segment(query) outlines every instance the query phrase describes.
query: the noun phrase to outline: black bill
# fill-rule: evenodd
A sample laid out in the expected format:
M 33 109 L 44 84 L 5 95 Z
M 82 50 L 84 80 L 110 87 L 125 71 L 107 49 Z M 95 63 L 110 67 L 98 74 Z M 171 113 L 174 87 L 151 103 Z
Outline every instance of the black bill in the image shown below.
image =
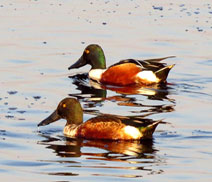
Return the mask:
M 69 70 L 72 69 L 81 67 L 87 64 L 85 59 L 84 59 L 82 55 L 77 62 L 72 65 L 68 68 Z
M 44 126 L 56 121 L 60 119 L 61 119 L 61 117 L 57 112 L 57 110 L 55 110 L 51 115 L 39 123 L 37 126 Z

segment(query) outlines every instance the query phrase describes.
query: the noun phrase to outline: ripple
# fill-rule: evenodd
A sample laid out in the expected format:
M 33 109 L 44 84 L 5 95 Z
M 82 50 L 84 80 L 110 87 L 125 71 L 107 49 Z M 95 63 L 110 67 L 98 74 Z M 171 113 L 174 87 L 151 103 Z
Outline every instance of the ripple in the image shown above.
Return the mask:
M 48 173 L 42 173 L 45 174 L 51 175 L 62 176 L 76 176 L 80 175 L 75 173 L 69 172 L 50 172 Z
M 10 160 L 6 160 L 1 162 L 3 163 L 1 164 L 8 166 L 15 166 L 24 167 L 28 167 L 43 166 L 49 165 L 52 163 L 41 162 L 43 163 L 39 162 L 37 162 L 31 161 L 33 162 L 29 161 L 20 161 Z
M 180 138 L 183 136 L 179 134 L 176 133 L 178 132 L 162 132 L 161 134 L 160 132 L 160 137 L 165 138 Z
M 18 110 L 17 112 L 21 114 L 23 114 L 27 111 L 23 110 Z
M 9 107 L 8 109 L 12 111 L 17 110 L 17 107 Z
M 178 94 L 183 93 L 187 93 L 191 94 L 188 96 L 195 96 L 195 98 L 198 94 L 198 96 L 202 96 L 211 97 L 212 95 L 208 93 L 201 91 L 205 89 L 205 86 L 199 85 L 197 85 L 198 84 L 206 82 L 210 83 L 212 79 L 210 78 L 206 78 L 202 77 L 198 79 L 195 79 L 195 81 L 193 81 L 197 84 L 196 85 L 192 84 L 183 83 L 175 84 L 175 87 L 179 89 Z M 188 80 L 185 81 L 188 82 Z
M 197 134 L 201 134 L 212 135 L 212 131 L 198 130 L 194 130 L 194 132 L 192 133 Z
M 37 100 L 41 99 L 41 96 L 33 96 L 34 99 Z
M 204 60 L 197 62 L 197 64 L 209 66 L 212 66 L 212 60 Z
M 199 135 L 197 136 L 188 136 L 184 138 L 191 139 L 211 139 L 212 137 L 212 136 Z
M 10 115 L 5 115 L 5 118 L 10 119 L 12 119 L 16 116 Z
M 20 150 L 25 149 L 26 149 L 28 148 L 21 145 L 13 143 L 11 143 L 7 142 L 7 140 L 6 136 L 1 139 L 4 140 L 4 142 L 0 142 L 0 147 L 3 149 L 7 149 L 18 150 L 22 149 Z
M 154 10 L 158 10 L 162 11 L 163 9 L 163 7 L 161 6 L 152 6 Z
M 10 95 L 14 95 L 18 93 L 18 91 L 8 91 L 9 96 Z
M 7 61 L 12 63 L 19 64 L 28 64 L 33 62 L 29 60 L 9 60 Z

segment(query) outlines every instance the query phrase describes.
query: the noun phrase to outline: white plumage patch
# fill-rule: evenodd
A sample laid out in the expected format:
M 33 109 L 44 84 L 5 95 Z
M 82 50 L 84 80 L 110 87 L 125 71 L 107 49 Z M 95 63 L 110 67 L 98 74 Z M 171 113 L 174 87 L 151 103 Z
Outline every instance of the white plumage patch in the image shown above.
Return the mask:
M 158 83 L 159 81 L 159 80 L 156 76 L 152 71 L 142 71 L 138 73 L 137 76 L 138 77 L 143 80 L 148 80 L 146 81 Z
M 125 134 L 126 134 L 130 136 L 134 139 L 138 139 L 142 136 L 139 130 L 136 128 L 132 126 L 127 126 L 123 128 L 125 129 L 124 130 Z
M 74 125 L 68 125 L 64 127 L 63 133 L 68 136 L 71 137 L 75 137 L 77 133 L 78 126 L 77 126 L 73 124 Z
M 89 78 L 93 79 L 94 80 L 99 81 L 100 80 L 102 75 L 105 71 L 107 69 L 93 69 L 89 71 Z

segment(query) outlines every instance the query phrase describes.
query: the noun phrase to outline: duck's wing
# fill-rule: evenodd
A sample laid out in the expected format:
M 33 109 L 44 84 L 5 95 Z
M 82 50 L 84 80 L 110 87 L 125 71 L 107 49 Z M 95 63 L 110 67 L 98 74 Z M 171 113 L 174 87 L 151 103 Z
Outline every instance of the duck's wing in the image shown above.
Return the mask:
M 165 63 L 161 63 L 161 61 L 166 59 L 176 57 L 174 56 L 169 56 L 167 57 L 160 58 L 150 59 L 140 60 L 132 59 L 128 59 L 119 61 L 119 62 L 112 65 L 110 67 L 122 64 L 129 63 L 133 63 L 141 67 L 143 71 L 144 70 L 150 70 L 154 72 L 155 72 L 167 66 L 167 64 Z
M 153 62 L 159 62 L 166 59 L 171 58 L 177 57 L 175 56 L 168 56 L 166 57 L 159 58 L 149 59 L 144 60 L 142 61 Z
M 145 116 L 125 116 L 109 114 L 102 114 L 93 118 L 89 119 L 93 123 L 103 122 L 106 123 L 110 122 L 122 124 L 132 126 L 139 128 L 146 127 L 158 121 L 157 121 L 150 119 L 145 118 Z
M 156 72 L 166 67 L 168 65 L 165 63 L 161 63 L 161 61 L 166 59 L 176 57 L 174 56 L 170 56 L 166 57 L 160 58 L 151 59 L 141 60 L 137 60 L 137 62 L 139 62 L 143 67 L 143 69 L 150 70 L 154 72 Z

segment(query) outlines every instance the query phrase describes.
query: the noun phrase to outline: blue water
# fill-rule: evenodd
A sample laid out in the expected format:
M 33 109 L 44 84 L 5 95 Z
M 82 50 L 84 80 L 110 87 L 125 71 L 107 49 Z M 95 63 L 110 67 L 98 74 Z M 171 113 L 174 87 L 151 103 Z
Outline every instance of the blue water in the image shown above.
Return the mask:
M 210 1 L 181 2 L 165 1 L 160 0 L 156 2 L 140 0 L 130 1 L 76 1 L 54 0 L 50 2 L 32 1 L 14 1 L 0 2 L 0 15 L 2 20 L 0 26 L 0 48 L 1 52 L 0 69 L 0 174 L 2 181 L 109 181 L 206 181 L 212 181 L 212 169 L 210 161 L 212 154 L 212 129 L 211 125 L 212 91 L 212 54 L 211 50 L 212 20 L 211 10 L 212 6 Z M 37 124 L 51 113 L 56 108 L 59 101 L 68 96 L 77 97 L 85 110 L 84 121 L 101 113 L 128 116 L 153 121 L 162 119 L 163 123 L 157 127 L 152 140 L 144 141 L 114 141 L 88 140 L 66 138 L 63 134 L 64 120 L 59 121 L 51 125 L 44 127 L 37 128 Z M 108 66 L 122 59 L 129 58 L 144 59 L 168 56 L 177 56 L 164 61 L 168 64 L 176 64 L 169 74 L 168 84 L 161 87 L 145 88 L 139 90 L 128 90 L 96 87 L 87 78 L 86 73 L 90 68 L 86 66 L 78 70 L 68 71 L 68 67 L 80 57 L 85 47 L 91 43 L 98 43 L 104 50 Z

